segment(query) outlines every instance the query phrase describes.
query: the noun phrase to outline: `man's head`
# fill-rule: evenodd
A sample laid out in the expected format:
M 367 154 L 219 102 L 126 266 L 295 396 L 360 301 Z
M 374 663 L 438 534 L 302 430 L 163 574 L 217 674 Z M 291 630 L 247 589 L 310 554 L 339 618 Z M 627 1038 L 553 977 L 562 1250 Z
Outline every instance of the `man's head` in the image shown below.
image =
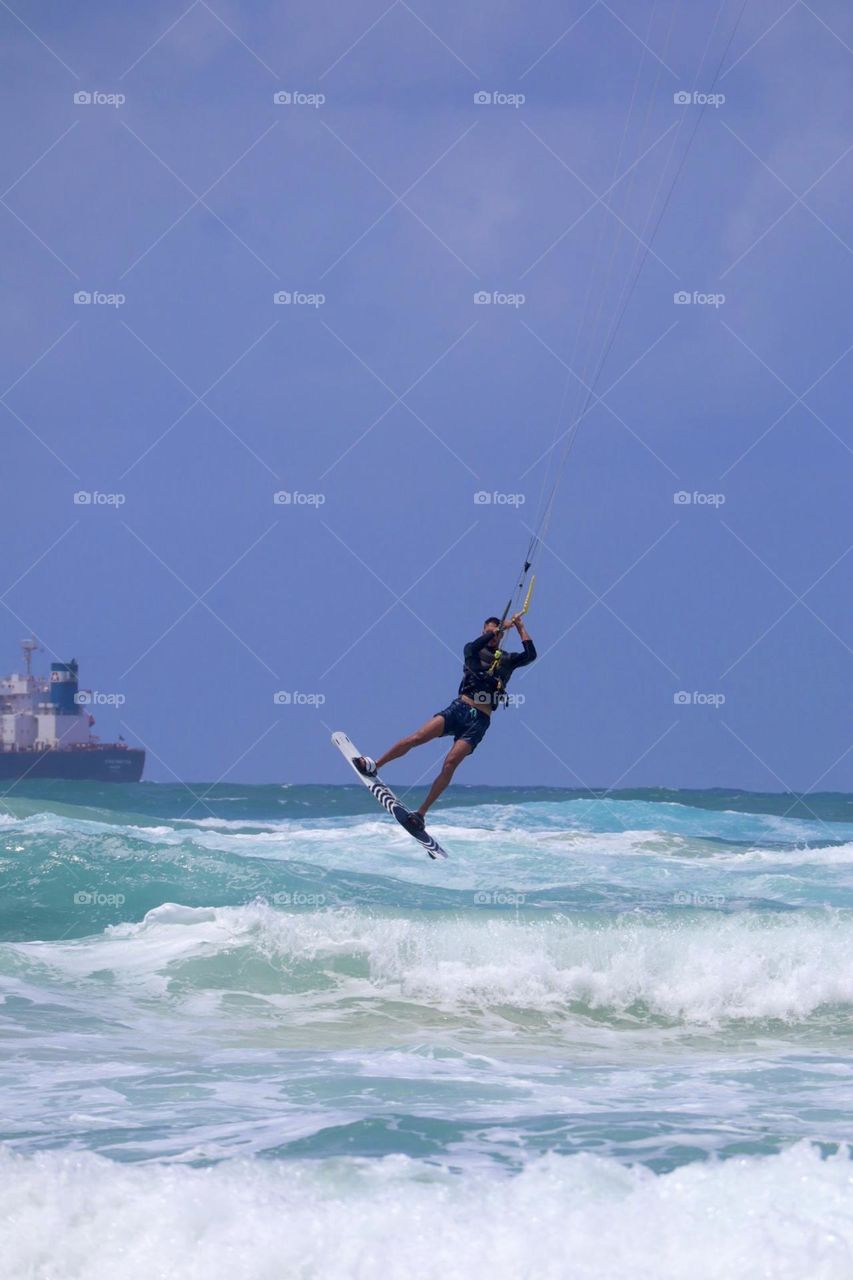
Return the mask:
M 483 633 L 489 637 L 489 642 L 490 647 L 495 648 L 498 644 L 500 632 L 500 619 L 492 615 L 484 621 L 483 628 Z

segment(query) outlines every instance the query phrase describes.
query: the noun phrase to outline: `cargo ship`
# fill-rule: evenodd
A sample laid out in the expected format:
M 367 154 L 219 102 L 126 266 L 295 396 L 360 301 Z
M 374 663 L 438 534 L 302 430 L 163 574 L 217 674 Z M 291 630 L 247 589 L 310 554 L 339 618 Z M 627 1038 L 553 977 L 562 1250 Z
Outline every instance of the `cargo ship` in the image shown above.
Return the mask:
M 137 782 L 142 778 L 146 751 L 127 746 L 121 738 L 115 743 L 103 743 L 92 732 L 94 719 L 89 710 L 94 695 L 78 687 L 78 665 L 76 661 L 52 663 L 49 680 L 32 674 L 32 655 L 39 647 L 34 639 L 22 641 L 25 671 L 0 678 L 0 780 L 53 779 L 96 781 Z

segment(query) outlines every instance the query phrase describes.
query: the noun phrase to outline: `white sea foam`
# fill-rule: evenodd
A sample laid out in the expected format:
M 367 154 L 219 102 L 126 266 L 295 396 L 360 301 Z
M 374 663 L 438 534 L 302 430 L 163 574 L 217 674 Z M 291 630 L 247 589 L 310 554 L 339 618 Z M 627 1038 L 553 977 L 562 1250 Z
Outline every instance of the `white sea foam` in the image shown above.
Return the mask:
M 497 1177 L 478 1171 L 454 1174 L 398 1155 L 374 1161 L 282 1162 L 231 1162 L 202 1170 L 172 1165 L 119 1166 L 83 1152 L 0 1157 L 0 1251 L 6 1275 L 41 1280 L 218 1280 L 398 1280 L 523 1280 L 725 1280 L 758 1275 L 780 1280 L 846 1280 L 853 1272 L 853 1165 L 846 1154 L 822 1160 L 815 1149 L 802 1143 L 779 1155 L 690 1165 L 662 1176 L 589 1155 L 540 1158 L 515 1177 Z
M 353 908 L 289 913 L 258 903 L 232 908 L 192 908 L 168 903 L 148 913 L 143 921 L 111 927 L 104 934 L 74 942 L 18 944 L 8 949 L 21 961 L 31 960 L 78 981 L 110 972 L 115 980 L 162 991 L 186 962 L 241 952 L 241 965 L 247 951 L 276 964 L 280 992 L 298 991 L 303 1004 L 313 991 L 328 1004 L 331 992 L 379 1001 L 401 999 L 430 1009 L 468 1013 L 511 1009 L 561 1017 L 645 1015 L 690 1024 L 713 1025 L 728 1021 L 779 1019 L 795 1023 L 836 1006 L 853 1009 L 853 921 L 847 913 L 821 910 L 773 916 L 744 913 L 671 919 L 625 915 L 612 922 L 569 916 L 515 919 L 486 912 L 430 913 L 421 918 Z M 196 965 L 192 982 L 200 989 L 205 982 Z M 233 986 L 242 981 L 238 965 Z
M 822 866 L 840 866 L 853 864 L 853 841 L 836 845 L 804 847 L 790 847 L 783 850 L 751 848 L 740 851 L 720 853 L 714 855 L 717 860 L 735 866 L 751 863 L 771 865 L 789 869 L 807 865 Z

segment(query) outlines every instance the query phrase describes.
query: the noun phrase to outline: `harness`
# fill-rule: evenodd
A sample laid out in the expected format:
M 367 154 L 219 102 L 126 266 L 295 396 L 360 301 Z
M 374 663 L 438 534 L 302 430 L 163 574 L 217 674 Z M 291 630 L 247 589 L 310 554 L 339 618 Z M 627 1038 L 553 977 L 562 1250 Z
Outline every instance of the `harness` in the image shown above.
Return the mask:
M 505 655 L 497 649 L 494 659 L 487 668 L 466 667 L 458 692 L 471 698 L 476 702 L 486 702 L 495 707 L 506 703 L 507 695 L 504 681 L 497 673 L 501 660 Z M 488 687 L 484 689 L 479 687 L 483 681 L 488 681 Z

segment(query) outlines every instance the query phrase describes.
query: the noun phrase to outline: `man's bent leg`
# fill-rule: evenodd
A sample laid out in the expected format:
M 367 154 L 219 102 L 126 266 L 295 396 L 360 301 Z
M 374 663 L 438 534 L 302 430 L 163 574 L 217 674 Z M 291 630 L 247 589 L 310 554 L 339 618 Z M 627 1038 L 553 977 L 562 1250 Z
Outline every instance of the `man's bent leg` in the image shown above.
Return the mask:
M 473 749 L 470 743 L 461 739 L 456 741 L 448 753 L 443 764 L 441 771 L 434 781 L 425 801 L 417 811 L 421 816 L 425 816 L 428 810 L 449 784 L 457 767 L 461 762 Z
M 382 768 L 386 763 L 404 756 L 412 749 L 442 735 L 445 727 L 444 716 L 439 714 L 432 717 L 416 731 L 400 740 L 394 745 L 376 761 L 377 769 Z

